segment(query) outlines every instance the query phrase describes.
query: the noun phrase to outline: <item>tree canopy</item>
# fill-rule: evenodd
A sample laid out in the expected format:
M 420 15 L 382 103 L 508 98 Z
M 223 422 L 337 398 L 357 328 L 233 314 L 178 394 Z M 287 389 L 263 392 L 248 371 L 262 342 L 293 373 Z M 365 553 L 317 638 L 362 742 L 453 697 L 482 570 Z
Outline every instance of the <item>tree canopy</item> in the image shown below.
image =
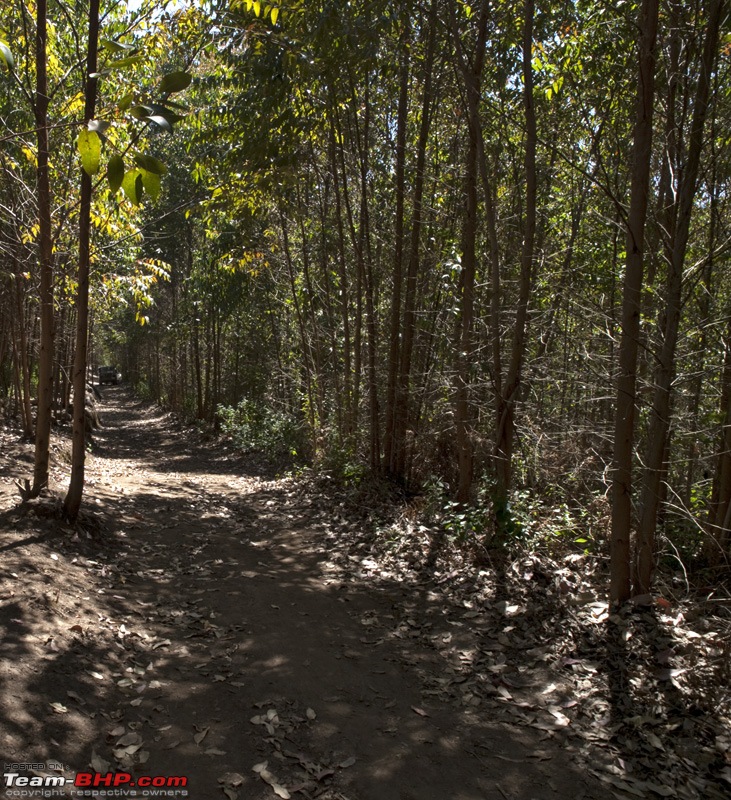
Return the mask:
M 83 483 L 85 382 L 101 364 L 115 364 L 138 391 L 186 417 L 224 430 L 246 448 L 262 448 L 353 481 L 379 474 L 408 496 L 435 496 L 457 535 L 497 549 L 519 536 L 558 535 L 580 547 L 601 549 L 612 538 L 612 600 L 647 595 L 659 557 L 727 570 L 731 543 L 731 275 L 729 267 L 731 163 L 731 24 L 726 0 L 516 3 L 421 0 L 330 2 L 224 0 L 135 3 L 7 0 L 0 22 L 0 402 L 38 442 L 33 495 L 44 489 L 49 428 L 67 412 L 74 382 L 76 463 Z M 78 513 L 80 490 L 66 513 Z

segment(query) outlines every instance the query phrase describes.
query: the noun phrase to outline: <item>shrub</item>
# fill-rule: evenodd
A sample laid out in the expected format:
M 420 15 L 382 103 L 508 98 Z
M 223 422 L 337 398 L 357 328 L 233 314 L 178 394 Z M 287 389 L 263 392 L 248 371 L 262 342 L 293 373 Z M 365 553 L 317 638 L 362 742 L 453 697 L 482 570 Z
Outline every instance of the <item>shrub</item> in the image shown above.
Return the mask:
M 304 425 L 289 415 L 279 410 L 245 398 L 235 407 L 220 405 L 217 410 L 223 432 L 230 436 L 238 447 L 246 451 L 259 451 L 276 458 L 291 457 L 305 457 L 307 449 L 307 437 Z

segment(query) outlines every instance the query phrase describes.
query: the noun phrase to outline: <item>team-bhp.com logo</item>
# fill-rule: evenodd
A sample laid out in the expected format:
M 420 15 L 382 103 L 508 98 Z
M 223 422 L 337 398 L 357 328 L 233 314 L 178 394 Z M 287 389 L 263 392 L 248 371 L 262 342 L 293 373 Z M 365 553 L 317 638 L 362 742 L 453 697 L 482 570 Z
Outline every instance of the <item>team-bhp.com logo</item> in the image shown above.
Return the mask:
M 79 772 L 73 777 L 66 777 L 62 775 L 27 775 L 22 772 L 52 769 L 62 770 L 61 764 L 4 764 L 3 783 L 6 798 L 92 797 L 96 798 L 115 797 L 130 797 L 141 798 L 145 797 L 176 798 L 189 796 L 186 788 L 189 780 L 184 776 L 133 776 L 127 772 L 105 773 Z

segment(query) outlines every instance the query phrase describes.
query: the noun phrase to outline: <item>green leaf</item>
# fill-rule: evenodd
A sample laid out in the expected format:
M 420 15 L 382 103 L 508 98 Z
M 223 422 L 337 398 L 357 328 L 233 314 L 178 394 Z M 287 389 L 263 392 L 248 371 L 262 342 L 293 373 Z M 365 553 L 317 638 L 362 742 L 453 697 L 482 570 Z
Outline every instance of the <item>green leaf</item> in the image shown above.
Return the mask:
M 172 127 L 174 123 L 185 118 L 160 104 L 150 104 L 148 105 L 138 105 L 129 109 L 129 113 L 136 118 L 142 120 L 147 120 L 153 122 L 168 132 L 172 132 Z
M 112 62 L 108 65 L 108 70 L 120 69 L 128 67 L 138 63 L 143 60 L 144 56 L 142 55 L 133 55 L 126 58 L 120 59 L 116 61 Z
M 79 134 L 77 141 L 78 149 L 81 156 L 82 165 L 87 174 L 91 176 L 95 174 L 99 171 L 100 164 L 101 144 L 99 137 L 96 131 L 82 130 Z
M 137 119 L 142 120 L 146 118 L 151 113 L 153 113 L 153 106 L 137 105 L 136 106 L 129 108 L 129 113 Z
M 139 167 L 149 172 L 159 176 L 164 175 L 167 171 L 167 167 L 163 162 L 156 158 L 148 155 L 136 155 L 135 159 Z
M 135 205 L 140 204 L 144 188 L 142 177 L 142 171 L 139 169 L 134 169 L 129 171 L 124 175 L 121 186 L 128 199 Z
M 8 45 L 4 42 L 0 41 L 0 58 L 5 64 L 9 69 L 13 69 L 15 64 L 12 54 Z
M 121 111 L 127 111 L 130 107 L 134 99 L 134 92 L 128 92 L 119 100 L 118 106 Z
M 124 175 L 124 161 L 122 157 L 118 155 L 113 155 L 109 160 L 107 168 L 107 178 L 112 194 L 116 194 L 122 183 Z
M 102 38 L 100 42 L 101 47 L 109 52 L 119 53 L 120 52 L 127 52 L 135 49 L 135 46 L 130 44 L 125 44 L 108 39 Z
M 161 180 L 160 175 L 149 171 L 145 169 L 141 169 L 141 178 L 144 188 L 150 196 L 155 203 L 160 195 L 161 187 Z
M 145 118 L 156 124 L 164 130 L 170 133 L 174 132 L 173 131 L 172 125 L 163 115 L 151 115 Z
M 192 74 L 181 71 L 176 71 L 164 75 L 160 84 L 160 91 L 164 93 L 172 93 L 181 91 L 187 88 L 192 81 Z

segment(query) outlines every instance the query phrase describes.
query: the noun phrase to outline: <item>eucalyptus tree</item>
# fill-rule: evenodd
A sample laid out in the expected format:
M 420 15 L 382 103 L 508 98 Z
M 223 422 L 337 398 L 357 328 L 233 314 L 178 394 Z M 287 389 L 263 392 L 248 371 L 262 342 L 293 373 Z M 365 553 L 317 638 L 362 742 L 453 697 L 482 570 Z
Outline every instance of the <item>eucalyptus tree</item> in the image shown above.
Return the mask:
M 84 484 L 86 441 L 86 409 L 89 320 L 88 313 L 91 240 L 93 177 L 100 169 L 102 138 L 111 126 L 110 120 L 96 120 L 97 79 L 105 77 L 105 71 L 97 72 L 100 28 L 100 0 L 90 0 L 88 13 L 87 48 L 84 76 L 84 126 L 78 136 L 77 143 L 82 161 L 79 218 L 79 249 L 76 302 L 76 339 L 73 376 L 74 395 L 72 469 L 70 485 L 64 502 L 64 514 L 70 519 L 76 519 L 80 508 Z M 138 206 L 145 191 L 154 201 L 159 197 L 161 178 L 167 168 L 159 159 L 147 153 L 133 152 L 134 164 L 125 169 L 124 157 L 140 138 L 140 133 L 133 135 L 123 154 L 115 153 L 109 157 L 106 175 L 113 196 L 121 187 L 130 202 Z M 180 105 L 170 100 L 169 96 L 188 87 L 192 77 L 189 73 L 177 70 L 162 76 L 157 89 L 162 98 L 156 102 L 147 99 L 139 88 L 126 94 L 119 103 L 122 111 L 128 110 L 131 116 L 161 130 L 172 132 L 174 123 L 183 118 L 179 113 Z M 144 58 L 136 49 L 108 38 L 105 46 L 109 53 L 123 52 L 122 58 L 111 59 L 106 65 L 106 73 L 133 66 Z
M 663 210 L 665 239 L 664 253 L 667 264 L 667 277 L 662 344 L 657 356 L 657 366 L 646 452 L 643 461 L 643 481 L 638 528 L 633 592 L 638 595 L 648 594 L 655 562 L 655 536 L 659 507 L 661 482 L 666 471 L 665 463 L 670 428 L 672 384 L 676 374 L 676 351 L 680 325 L 685 262 L 704 142 L 704 131 L 719 43 L 720 27 L 726 8 L 725 0 L 714 0 L 708 6 L 704 35 L 693 63 L 698 65 L 692 72 L 698 75 L 694 89 L 686 83 L 688 93 L 693 92 L 692 100 L 687 96 L 679 100 L 684 107 L 693 107 L 687 137 L 681 123 L 677 131 L 672 131 L 665 157 L 677 180 L 668 195 L 669 201 Z M 678 153 L 683 153 L 682 162 L 678 162 Z M 690 49 L 692 45 L 688 42 L 685 49 Z

